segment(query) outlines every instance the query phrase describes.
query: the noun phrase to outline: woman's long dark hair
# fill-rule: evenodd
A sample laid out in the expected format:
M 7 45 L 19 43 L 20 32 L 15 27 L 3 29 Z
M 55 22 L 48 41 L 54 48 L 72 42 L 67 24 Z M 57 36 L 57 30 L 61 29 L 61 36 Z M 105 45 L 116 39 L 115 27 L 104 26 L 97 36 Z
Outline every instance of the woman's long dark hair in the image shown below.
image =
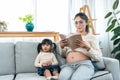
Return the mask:
M 49 51 L 54 52 L 56 49 L 56 44 L 54 43 L 49 39 L 46 39 L 42 40 L 42 42 L 38 44 L 37 48 L 38 54 L 42 49 L 42 45 L 47 44 L 49 44 L 51 46 L 51 50 Z
M 88 22 L 88 18 L 86 14 L 84 13 L 80 13 L 82 12 L 78 13 L 77 13 L 74 18 L 75 21 L 75 18 L 79 16 L 80 18 L 84 19 L 87 24 Z M 89 32 L 89 27 L 90 26 L 86 25 L 86 29 L 85 29 L 88 34 Z

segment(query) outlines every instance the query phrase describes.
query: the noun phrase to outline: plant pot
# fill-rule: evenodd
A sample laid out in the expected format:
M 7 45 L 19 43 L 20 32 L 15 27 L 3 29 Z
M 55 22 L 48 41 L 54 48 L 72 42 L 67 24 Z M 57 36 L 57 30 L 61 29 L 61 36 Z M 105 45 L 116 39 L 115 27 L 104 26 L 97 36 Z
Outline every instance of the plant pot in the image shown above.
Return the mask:
M 31 21 L 30 23 L 26 23 L 25 28 L 26 26 L 26 30 L 29 32 L 32 32 L 34 28 L 34 25 Z

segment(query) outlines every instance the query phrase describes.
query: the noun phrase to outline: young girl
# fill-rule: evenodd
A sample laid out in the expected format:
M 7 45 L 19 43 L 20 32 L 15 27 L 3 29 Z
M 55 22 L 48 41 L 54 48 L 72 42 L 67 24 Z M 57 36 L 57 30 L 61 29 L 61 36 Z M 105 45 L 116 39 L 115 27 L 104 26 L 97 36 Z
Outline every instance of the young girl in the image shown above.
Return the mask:
M 37 49 L 38 49 L 38 53 L 39 53 L 37 57 L 36 58 L 35 63 L 34 63 L 37 68 L 38 66 L 38 74 L 41 76 L 45 76 L 47 80 L 57 80 L 58 78 L 59 73 L 60 69 L 59 64 L 58 66 L 58 62 L 54 54 L 56 47 L 55 43 L 52 43 L 52 41 L 48 39 L 45 39 L 41 42 L 43 43 L 39 43 Z

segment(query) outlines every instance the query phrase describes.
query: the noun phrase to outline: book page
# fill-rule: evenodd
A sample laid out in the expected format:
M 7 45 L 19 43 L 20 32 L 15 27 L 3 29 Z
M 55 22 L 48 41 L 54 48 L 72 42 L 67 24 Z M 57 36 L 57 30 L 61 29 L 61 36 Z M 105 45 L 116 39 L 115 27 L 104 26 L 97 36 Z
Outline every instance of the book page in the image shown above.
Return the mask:
M 79 47 L 80 46 L 75 45 L 75 42 L 77 39 L 82 40 L 82 38 L 80 34 L 73 34 L 67 37 L 68 44 L 68 48 L 69 47 L 73 50 Z
M 64 34 L 60 34 L 60 38 L 62 39 L 66 39 L 66 35 Z

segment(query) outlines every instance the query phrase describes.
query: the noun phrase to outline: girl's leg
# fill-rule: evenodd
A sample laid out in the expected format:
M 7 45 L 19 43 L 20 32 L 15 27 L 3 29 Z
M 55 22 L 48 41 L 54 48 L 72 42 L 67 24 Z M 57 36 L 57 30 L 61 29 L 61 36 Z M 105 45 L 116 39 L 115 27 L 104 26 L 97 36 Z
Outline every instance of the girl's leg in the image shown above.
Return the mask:
M 70 79 L 73 72 L 74 71 L 71 67 L 67 66 L 63 68 L 62 68 L 59 75 L 59 80 L 72 80 Z M 79 78 L 78 80 L 80 80 Z
M 81 64 L 76 70 L 73 74 L 71 78 L 71 80 L 90 80 L 94 74 L 94 68 L 91 62 L 87 64 Z
M 57 79 L 58 79 L 58 76 L 59 74 L 57 70 L 56 70 L 52 72 L 53 76 L 52 78 Z
M 51 79 L 51 75 L 52 76 L 50 71 L 47 69 L 44 71 L 44 75 L 47 79 Z
M 53 76 L 58 76 L 59 74 L 57 70 L 56 70 L 52 72 L 53 74 Z
M 52 78 L 57 79 L 58 79 L 59 72 L 60 70 L 60 66 L 58 65 L 52 65 L 50 70 L 51 70 L 53 76 L 52 77 Z

